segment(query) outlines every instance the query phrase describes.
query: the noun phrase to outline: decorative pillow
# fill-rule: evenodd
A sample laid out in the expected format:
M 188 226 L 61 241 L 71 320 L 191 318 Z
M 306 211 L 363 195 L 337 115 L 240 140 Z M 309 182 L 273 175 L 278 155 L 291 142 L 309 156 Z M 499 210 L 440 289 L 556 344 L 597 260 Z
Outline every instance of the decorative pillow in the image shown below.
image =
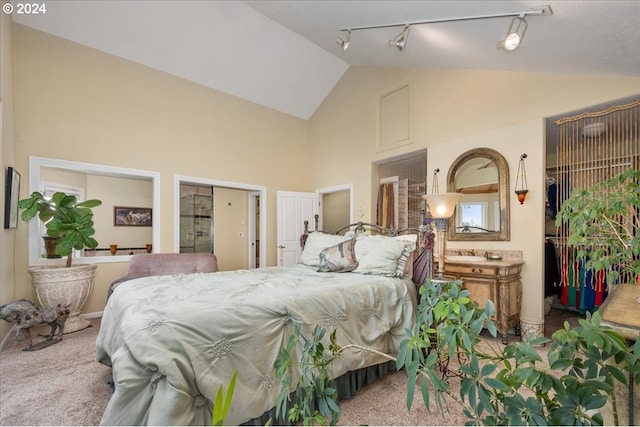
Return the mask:
M 320 259 L 319 255 L 321 251 L 329 247 L 336 245 L 345 241 L 350 240 L 350 237 L 335 235 L 319 232 L 313 232 L 308 234 L 302 254 L 300 259 L 301 263 L 310 266 L 318 267 L 320 264 Z
M 392 237 L 377 235 L 371 235 L 356 240 L 355 249 L 356 258 L 358 262 L 358 266 L 353 272 L 368 274 L 376 274 L 394 277 L 402 277 L 404 272 L 405 263 L 412 250 L 405 250 L 405 241 L 398 240 Z M 403 264 L 399 268 L 399 262 L 404 255 Z
M 320 261 L 319 272 L 350 272 L 357 268 L 358 264 L 354 251 L 356 238 L 351 239 L 325 249 L 321 251 L 319 255 Z
M 397 240 L 402 241 L 405 246 L 402 254 L 398 262 L 398 267 L 396 271 L 396 277 L 403 277 L 412 278 L 413 274 L 413 255 L 417 245 L 418 234 L 412 234 L 410 235 L 402 235 L 393 237 Z

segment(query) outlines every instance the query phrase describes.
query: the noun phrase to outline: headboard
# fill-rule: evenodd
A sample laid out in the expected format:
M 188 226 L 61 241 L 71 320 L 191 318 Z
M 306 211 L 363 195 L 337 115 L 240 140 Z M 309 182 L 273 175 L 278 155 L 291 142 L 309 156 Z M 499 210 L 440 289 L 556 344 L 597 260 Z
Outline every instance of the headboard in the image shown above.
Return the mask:
M 343 234 L 350 230 L 359 233 L 365 233 L 376 234 L 393 237 L 404 235 L 417 234 L 416 250 L 419 250 L 424 239 L 424 235 L 428 230 L 427 226 L 422 226 L 418 228 L 393 229 L 382 227 L 376 224 L 362 222 L 352 223 L 334 231 L 318 230 L 319 220 L 319 216 L 317 213 L 314 217 L 314 230 L 309 230 L 309 221 L 305 220 L 304 223 L 304 231 L 300 239 L 301 248 L 303 248 L 309 233 L 314 232 L 322 232 L 330 234 L 339 235 Z
M 323 231 L 318 229 L 319 215 L 314 215 L 314 230 L 309 231 L 309 221 L 304 221 L 304 231 L 300 238 L 300 246 L 304 250 L 306 241 L 310 233 L 315 232 L 320 232 L 337 235 L 343 234 L 350 230 L 359 233 L 365 233 L 382 235 L 392 237 L 396 237 L 402 235 L 417 235 L 416 240 L 416 248 L 413 254 L 413 265 L 412 279 L 416 286 L 422 285 L 428 277 L 432 277 L 433 271 L 433 257 L 434 233 L 428 220 L 418 228 L 394 229 L 385 228 L 375 224 L 360 222 L 350 224 L 332 232 Z

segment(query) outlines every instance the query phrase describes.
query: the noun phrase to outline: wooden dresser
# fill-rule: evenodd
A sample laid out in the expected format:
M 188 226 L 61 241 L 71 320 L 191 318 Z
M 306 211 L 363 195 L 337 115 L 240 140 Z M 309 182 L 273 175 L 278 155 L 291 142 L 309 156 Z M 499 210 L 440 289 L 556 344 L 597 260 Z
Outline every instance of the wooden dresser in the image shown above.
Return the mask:
M 457 260 L 450 260 L 445 257 L 444 274 L 447 279 L 462 280 L 464 288 L 469 290 L 472 298 L 482 309 L 488 299 L 493 301 L 495 306 L 494 321 L 504 344 L 508 344 L 508 330 L 514 327 L 516 335 L 520 336 L 520 318 L 522 293 L 521 270 L 524 261 L 517 259 L 507 259 L 498 261 L 486 260 L 479 261 Z

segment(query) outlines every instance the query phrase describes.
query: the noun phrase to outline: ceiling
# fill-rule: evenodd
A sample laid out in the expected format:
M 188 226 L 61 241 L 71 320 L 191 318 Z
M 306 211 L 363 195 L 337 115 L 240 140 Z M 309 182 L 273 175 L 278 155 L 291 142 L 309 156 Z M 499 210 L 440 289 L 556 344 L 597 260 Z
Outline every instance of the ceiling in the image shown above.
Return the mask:
M 601 1 L 425 1 L 322 1 L 318 0 L 278 1 L 168 1 L 75 0 L 46 2 L 46 13 L 37 15 L 11 14 L 15 22 L 172 74 L 208 87 L 305 119 L 311 116 L 349 66 L 457 68 L 602 75 L 640 76 L 640 1 Z M 388 46 L 388 41 L 400 32 L 404 23 L 417 21 L 523 11 L 549 4 L 553 12 L 552 16 L 531 16 L 521 48 L 509 53 L 497 49 L 496 45 L 505 35 L 512 19 L 507 17 L 412 26 L 404 52 Z M 335 41 L 343 28 L 399 23 L 399 27 L 353 31 L 348 51 L 342 50 Z

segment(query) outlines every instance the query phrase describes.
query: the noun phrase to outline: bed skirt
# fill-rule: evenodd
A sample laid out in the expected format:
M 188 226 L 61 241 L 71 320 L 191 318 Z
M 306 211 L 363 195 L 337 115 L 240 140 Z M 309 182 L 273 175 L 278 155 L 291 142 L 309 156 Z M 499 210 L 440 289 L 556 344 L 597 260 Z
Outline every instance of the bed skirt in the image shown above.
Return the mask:
M 388 372 L 397 370 L 394 360 L 354 371 L 347 372 L 336 379 L 336 387 L 338 391 L 338 401 L 347 399 L 353 396 L 366 385 L 373 384 L 379 379 L 383 378 Z M 276 413 L 275 407 L 258 417 L 240 425 L 255 426 L 265 426 L 270 419 L 272 425 L 291 425 L 290 421 L 281 419 Z M 291 395 L 291 402 L 295 402 L 295 391 Z

